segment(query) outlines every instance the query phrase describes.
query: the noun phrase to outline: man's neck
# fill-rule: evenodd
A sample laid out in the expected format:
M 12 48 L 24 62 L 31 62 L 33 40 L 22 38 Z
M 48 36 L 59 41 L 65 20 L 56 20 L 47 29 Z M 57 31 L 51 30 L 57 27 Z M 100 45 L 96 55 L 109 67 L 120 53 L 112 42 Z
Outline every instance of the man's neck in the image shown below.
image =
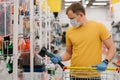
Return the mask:
M 86 17 L 83 19 L 83 22 L 82 26 L 86 24 L 87 24 L 88 20 Z

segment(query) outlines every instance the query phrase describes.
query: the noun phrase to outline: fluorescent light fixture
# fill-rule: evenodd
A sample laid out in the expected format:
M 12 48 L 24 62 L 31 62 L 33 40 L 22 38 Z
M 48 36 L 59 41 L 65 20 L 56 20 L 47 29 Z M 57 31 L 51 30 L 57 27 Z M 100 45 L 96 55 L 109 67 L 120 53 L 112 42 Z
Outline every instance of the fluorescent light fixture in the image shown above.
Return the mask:
M 111 1 L 109 0 L 95 0 L 98 1 Z
M 82 5 L 86 8 L 88 6 L 86 5 Z
M 107 3 L 94 3 L 91 5 L 107 5 Z
M 82 0 L 65 0 L 65 2 L 73 2 L 80 1 Z
M 65 8 L 68 8 L 69 6 L 70 5 L 65 5 Z
M 68 6 L 72 4 L 73 3 L 65 3 L 66 6 Z
M 90 6 L 90 8 L 98 8 L 95 6 Z
M 111 7 L 113 7 L 112 3 L 110 6 Z
M 84 3 L 87 4 L 90 2 L 88 0 Z
M 65 6 L 65 9 L 69 7 Z

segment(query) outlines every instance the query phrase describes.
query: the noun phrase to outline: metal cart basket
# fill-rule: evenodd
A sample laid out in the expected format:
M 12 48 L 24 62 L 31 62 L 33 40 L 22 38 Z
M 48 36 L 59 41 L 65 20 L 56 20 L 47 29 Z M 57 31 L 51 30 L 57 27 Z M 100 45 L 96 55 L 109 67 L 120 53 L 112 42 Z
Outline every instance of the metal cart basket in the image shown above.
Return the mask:
M 87 67 L 68 67 L 67 69 L 63 71 L 62 76 L 62 80 L 120 80 L 120 73 L 118 72 L 118 68 L 107 68 L 107 70 L 103 72 L 99 72 L 95 69 L 97 68 Z

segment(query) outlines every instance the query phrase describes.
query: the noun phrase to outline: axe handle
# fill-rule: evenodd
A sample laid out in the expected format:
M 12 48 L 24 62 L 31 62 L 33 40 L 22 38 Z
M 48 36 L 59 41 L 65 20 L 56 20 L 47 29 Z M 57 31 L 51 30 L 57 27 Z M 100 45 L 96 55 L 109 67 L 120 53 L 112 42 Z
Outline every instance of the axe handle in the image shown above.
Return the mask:
M 65 66 L 63 63 L 59 62 L 58 63 L 63 70 Z

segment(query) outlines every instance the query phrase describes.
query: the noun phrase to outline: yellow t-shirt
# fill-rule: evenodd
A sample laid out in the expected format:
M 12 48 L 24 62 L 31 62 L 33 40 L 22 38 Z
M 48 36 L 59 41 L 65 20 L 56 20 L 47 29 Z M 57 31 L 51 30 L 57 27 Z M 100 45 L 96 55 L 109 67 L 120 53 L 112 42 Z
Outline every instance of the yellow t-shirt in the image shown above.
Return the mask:
M 110 34 L 106 27 L 102 24 L 98 22 L 92 21 L 88 21 L 87 24 L 84 25 L 79 27 L 79 28 L 70 27 L 67 31 L 66 34 L 66 46 L 70 46 L 74 47 L 72 48 L 72 52 L 71 65 L 73 67 L 88 67 L 99 64 L 101 62 L 102 58 L 102 41 L 103 41 L 110 37 Z

